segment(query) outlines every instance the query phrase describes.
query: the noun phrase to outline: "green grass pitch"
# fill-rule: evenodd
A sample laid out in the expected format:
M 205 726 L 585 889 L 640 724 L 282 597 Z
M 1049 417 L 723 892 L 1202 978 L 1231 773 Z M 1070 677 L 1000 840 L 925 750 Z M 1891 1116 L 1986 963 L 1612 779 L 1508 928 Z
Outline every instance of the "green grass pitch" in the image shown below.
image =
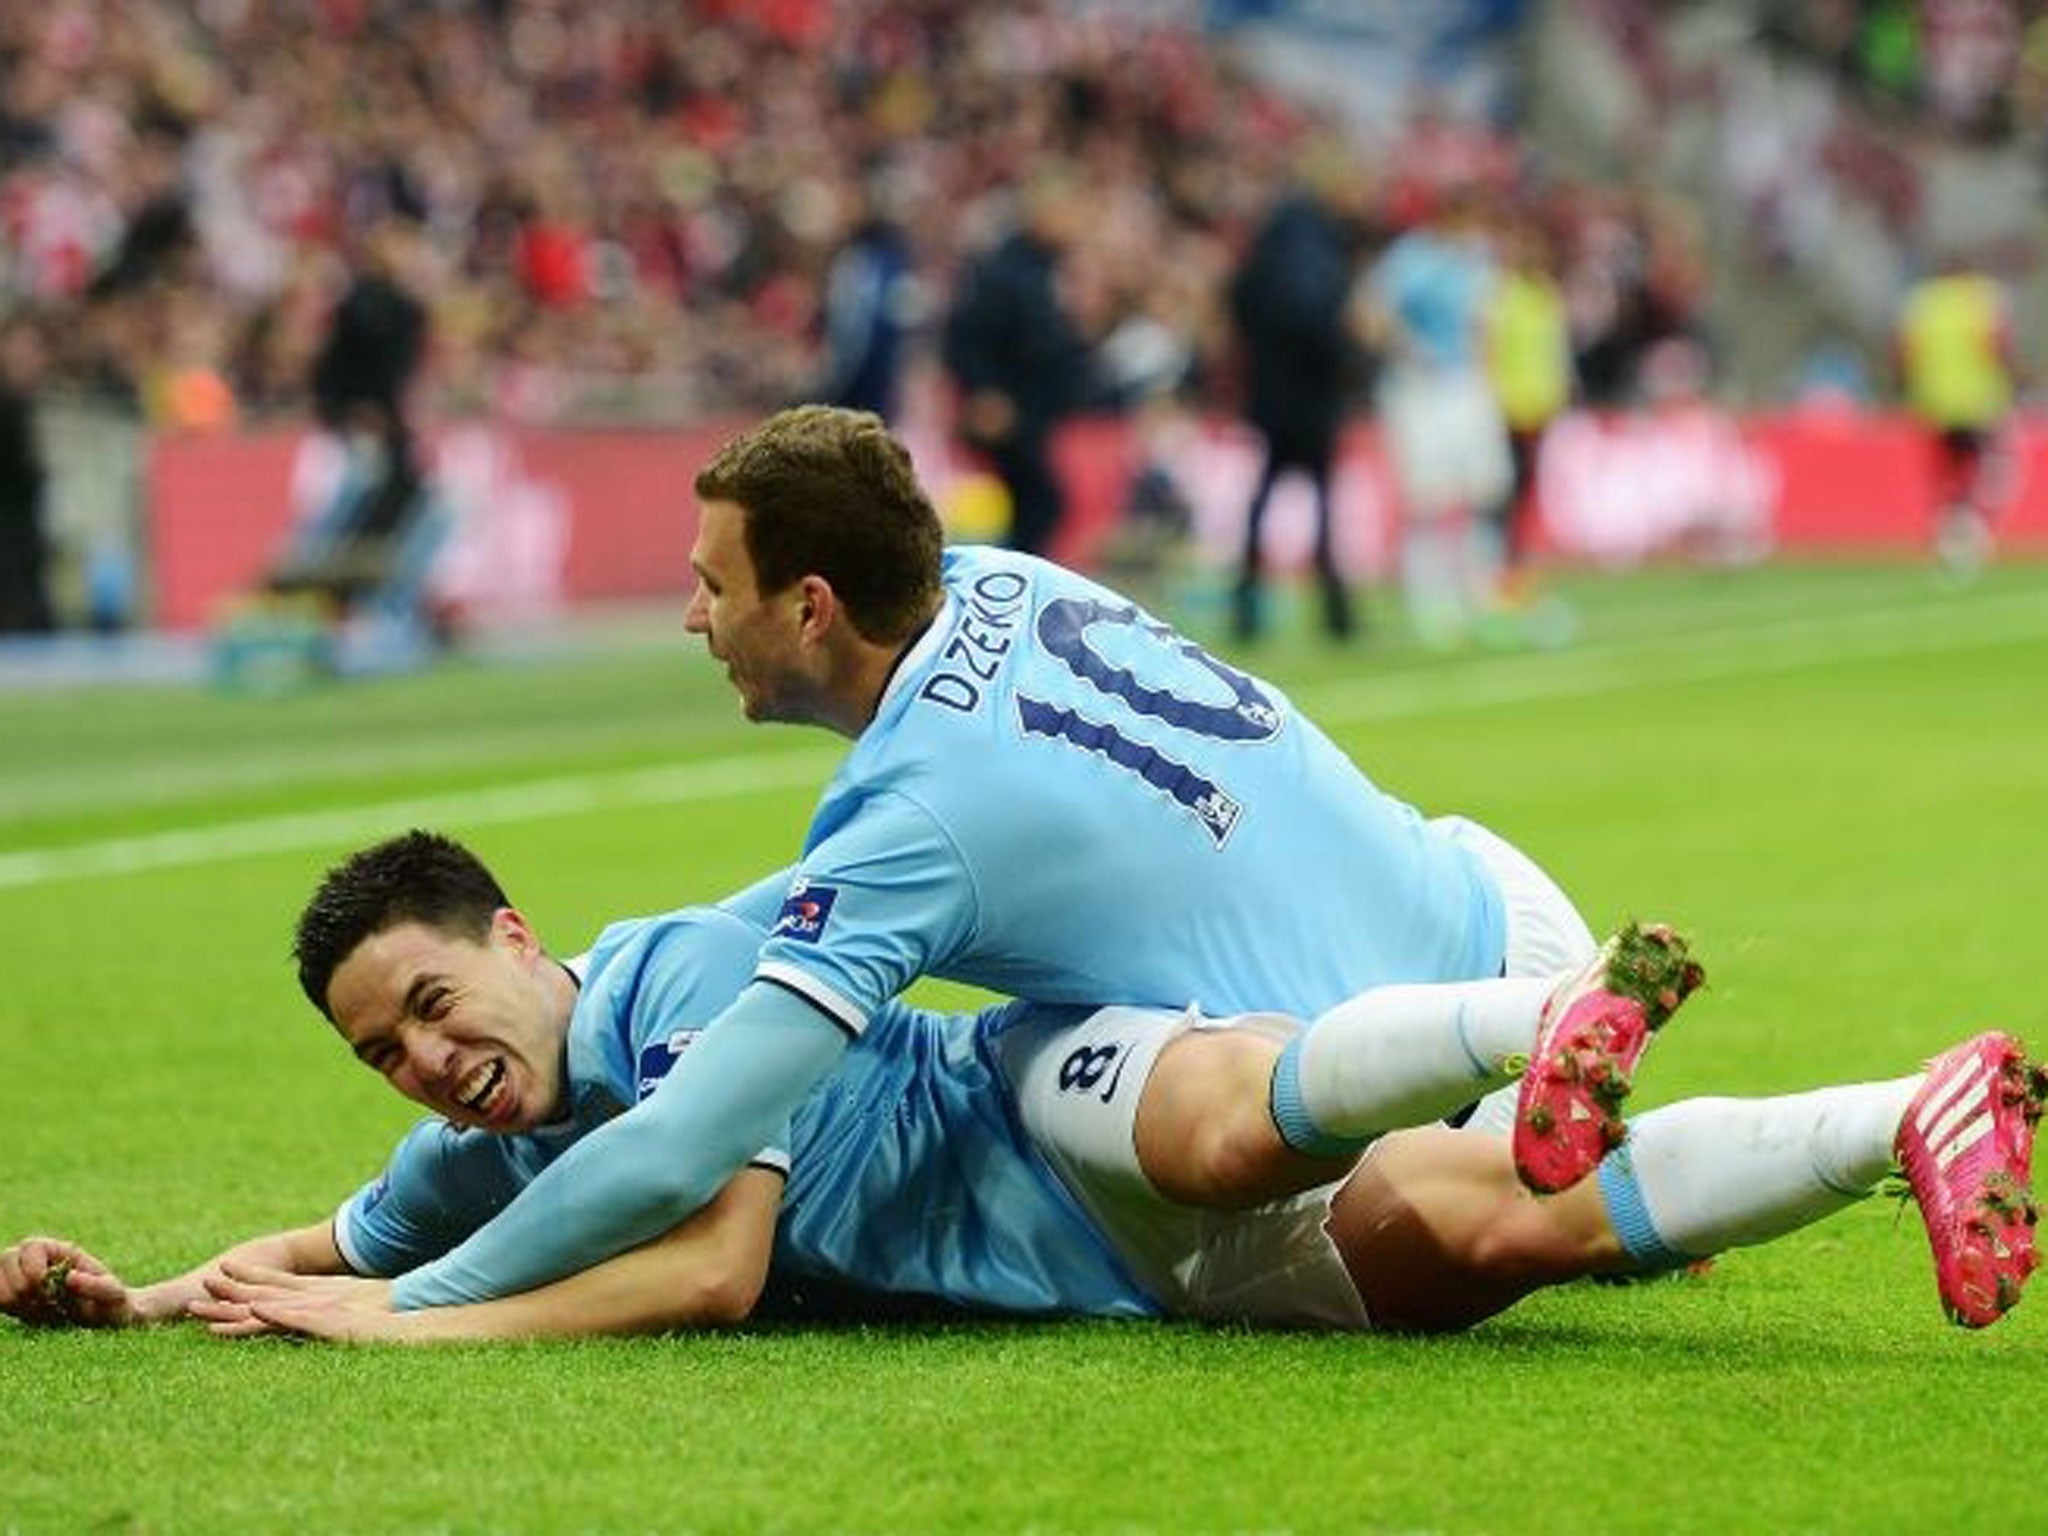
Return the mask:
M 189 1328 L 123 1336 L 33 1334 L 0 1321 L 0 1531 L 989 1531 L 1333 1532 L 1998 1531 L 2037 1521 L 2030 1470 L 2047 1465 L 2048 1290 L 1980 1336 L 1941 1319 L 1916 1216 L 1875 1200 L 1784 1242 L 1726 1257 L 1708 1276 L 1622 1290 L 1583 1286 L 1547 1293 L 1464 1338 L 1431 1341 L 1104 1324 L 762 1330 L 717 1337 L 411 1352 L 216 1342 Z M 244 1234 L 317 1218 L 376 1168 L 411 1111 L 356 1067 L 298 997 L 285 958 L 290 920 L 318 871 L 349 846 L 423 820 L 473 841 L 559 950 L 573 951 L 607 918 L 719 895 L 792 854 L 838 746 L 822 733 L 741 725 L 721 678 L 680 635 L 680 613 L 636 642 L 262 700 L 170 691 L 0 694 L 0 1070 L 7 1134 L 0 1241 L 41 1230 L 76 1236 L 138 1280 L 187 1265 Z M 1579 640 L 1559 652 L 1429 657 L 1388 641 L 1342 653 L 1285 638 L 1256 658 L 1390 790 L 1494 825 L 1548 865 L 1598 927 L 1635 914 L 1684 924 L 1709 965 L 1710 986 L 1645 1062 L 1637 1104 L 1899 1074 L 1965 1031 L 1997 1023 L 2048 1041 L 2037 961 L 2048 940 L 2048 570 L 2023 563 L 1957 592 L 1923 570 L 1877 565 L 1573 579 Z

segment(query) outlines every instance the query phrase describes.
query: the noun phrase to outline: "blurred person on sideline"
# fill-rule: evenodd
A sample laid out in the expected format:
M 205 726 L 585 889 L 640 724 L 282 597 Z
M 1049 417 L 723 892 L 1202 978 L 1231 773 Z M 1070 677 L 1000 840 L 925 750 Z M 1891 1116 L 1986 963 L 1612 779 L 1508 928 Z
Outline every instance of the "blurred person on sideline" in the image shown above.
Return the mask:
M 635 1332 L 735 1324 L 754 1313 L 869 1318 L 945 1306 L 993 1314 L 1153 1317 L 1439 1333 L 1467 1328 L 1541 1288 L 1587 1275 L 1649 1276 L 1798 1230 L 1867 1198 L 1898 1156 L 1928 1226 L 1942 1304 L 1954 1321 L 1984 1327 L 2013 1307 L 2035 1262 L 2030 1150 L 2048 1074 L 1996 1031 L 1956 1045 L 1917 1075 L 1772 1098 L 1682 1100 L 1639 1117 L 1627 1149 L 1603 1156 L 1598 1177 L 1541 1198 L 1522 1185 L 1503 1134 L 1399 1125 L 1459 1100 L 1470 1069 L 1449 1050 L 1434 1073 L 1367 1088 L 1417 1014 L 1467 1010 L 1518 981 L 1367 991 L 1340 1006 L 1357 1124 L 1385 1130 L 1364 1150 L 1307 1158 L 1286 1145 L 1265 1109 L 1258 1070 L 1303 1023 L 1278 1014 L 1209 1019 L 1190 1009 L 1074 1008 L 1008 1002 L 956 1017 L 890 1004 L 786 1125 L 697 1212 L 635 1250 L 507 1298 L 393 1311 L 391 1279 L 437 1258 L 605 1125 L 652 1114 L 708 1018 L 743 984 L 783 885 L 773 877 L 717 904 L 610 924 L 586 953 L 558 961 L 476 856 L 448 839 L 415 830 L 358 852 L 328 872 L 301 913 L 293 946 L 303 990 L 360 1062 L 430 1113 L 329 1220 L 245 1240 L 188 1273 L 130 1288 L 93 1253 L 63 1238 L 31 1237 L 0 1251 L 0 1311 L 34 1327 L 122 1327 L 194 1317 L 231 1337 L 274 1331 L 398 1342 Z M 1698 981 L 1696 966 L 1637 928 L 1630 943 L 1556 983 L 1557 1006 L 1577 1009 L 1625 970 L 1640 998 Z M 1191 1078 L 1236 1083 L 1237 1116 L 1190 1116 Z M 1229 1193 L 1186 1197 L 1219 1144 L 1233 1144 Z
M 1423 644 L 1444 649 L 1462 643 L 1494 600 L 1499 578 L 1489 518 L 1508 493 L 1513 478 L 1506 429 L 1485 369 L 1484 322 L 1497 275 L 1482 225 L 1478 187 L 1461 183 L 1442 189 L 1436 209 L 1392 242 L 1370 274 L 1372 329 L 1382 357 L 1377 400 L 1402 511 L 1401 578 L 1410 622 Z
M 2009 489 L 2011 468 L 1998 440 L 2016 395 L 2017 373 L 2008 300 L 2002 285 L 1959 255 L 1950 255 L 1905 295 L 1896 330 L 1895 357 L 1906 405 L 1928 435 L 1935 469 L 1934 550 L 1945 568 L 1961 576 L 1974 575 L 1992 555 L 1996 514 Z
M 902 371 L 909 332 L 918 318 L 919 294 L 913 254 L 906 232 L 891 212 L 887 180 L 877 174 L 859 193 L 859 204 L 846 237 L 832 257 L 825 278 L 820 317 L 825 367 L 810 397 L 821 403 L 872 412 L 893 423 L 898 418 Z
M 312 370 L 312 391 L 317 420 L 349 446 L 352 470 L 331 513 L 322 517 L 312 547 L 297 546 L 270 580 L 273 591 L 285 592 L 321 591 L 343 610 L 380 584 L 424 488 L 409 395 L 426 353 L 428 309 L 412 285 L 414 234 L 404 220 L 389 216 L 373 226 L 358 249 L 347 288 L 336 305 Z
M 0 633 L 45 632 L 53 628 L 53 613 L 47 589 L 48 545 L 44 522 L 44 502 L 47 474 L 35 423 L 35 399 L 46 363 L 35 321 L 19 313 L 0 323 Z
M 1052 431 L 1088 397 L 1089 349 L 1062 291 L 1063 268 L 1088 215 L 1085 191 L 1069 168 L 1056 166 L 1036 172 L 1022 190 L 1017 226 L 964 270 L 944 329 L 943 360 L 959 391 L 957 432 L 963 442 L 984 455 L 1010 498 L 1009 547 L 1027 553 L 1044 553 L 1057 534 L 1064 510 L 1064 491 L 1048 457 Z
M 1569 317 L 1544 227 L 1532 212 L 1513 215 L 1505 229 L 1502 271 L 1485 311 L 1485 351 L 1487 370 L 1507 429 L 1512 475 L 1508 493 L 1489 510 L 1502 566 L 1503 597 L 1512 608 L 1529 599 L 1529 569 L 1536 511 L 1532 494 L 1541 442 L 1546 428 L 1572 401 L 1574 379 Z
M 1268 504 L 1278 479 L 1290 471 L 1305 476 L 1315 498 L 1314 566 L 1321 594 L 1323 628 L 1333 639 L 1349 638 L 1355 623 L 1350 595 L 1334 554 L 1331 476 L 1350 391 L 1362 369 L 1364 342 L 1352 303 L 1370 216 L 1370 186 L 1357 157 L 1338 141 L 1326 139 L 1313 142 L 1300 159 L 1296 188 L 1274 205 L 1230 282 L 1229 307 L 1245 363 L 1244 416 L 1265 440 L 1265 460 L 1246 512 L 1243 550 L 1233 600 L 1233 633 L 1240 642 L 1255 639 L 1262 627 L 1262 527 Z
M 1218 238 L 1184 235 L 1167 237 L 1156 262 L 1122 273 L 1111 309 L 1115 316 L 1095 347 L 1093 373 L 1103 404 L 1130 422 L 1129 477 L 1119 518 L 1094 553 L 1092 562 L 1136 596 L 1163 592 L 1171 574 L 1193 555 L 1194 509 L 1180 474 L 1187 449 L 1198 432 L 1195 401 L 1219 348 L 1222 319 L 1217 302 L 1228 269 L 1226 247 Z M 1125 243 L 1135 246 L 1145 242 L 1142 234 Z

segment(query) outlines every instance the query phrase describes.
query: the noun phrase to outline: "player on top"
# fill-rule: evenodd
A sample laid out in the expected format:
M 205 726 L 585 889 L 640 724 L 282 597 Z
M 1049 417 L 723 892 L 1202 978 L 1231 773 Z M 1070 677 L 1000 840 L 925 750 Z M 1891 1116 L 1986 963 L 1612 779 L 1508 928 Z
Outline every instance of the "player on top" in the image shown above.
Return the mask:
M 1984 1324 L 2010 1307 L 2034 1262 L 2026 1175 L 2043 1080 L 2003 1035 L 1965 1041 L 1920 1077 L 1767 1100 L 1695 1100 L 1644 1115 L 1629 1146 L 1567 1195 L 1537 1200 L 1518 1183 L 1502 1137 L 1427 1130 L 1388 1135 L 1357 1163 L 1316 1164 L 1287 1148 L 1264 1113 L 1264 1072 L 1298 1024 L 1277 1014 L 1213 1022 L 1155 1010 L 1006 1005 L 954 1020 L 886 1004 L 773 1148 L 668 1237 L 507 1301 L 392 1313 L 385 1285 L 298 1277 L 402 1274 L 448 1250 L 596 1126 L 639 1116 L 705 1020 L 745 985 L 780 889 L 765 882 L 719 906 L 612 925 L 580 960 L 556 964 L 481 862 L 449 840 L 416 832 L 365 850 L 330 872 L 300 918 L 296 947 L 303 986 L 361 1060 L 436 1114 L 404 1138 L 385 1175 L 346 1201 L 333 1221 L 249 1241 L 187 1276 L 132 1290 L 75 1243 L 32 1238 L 0 1254 L 0 1310 L 37 1323 L 121 1324 L 196 1314 L 235 1334 L 270 1324 L 330 1335 L 417 1340 L 671 1327 L 737 1321 L 762 1293 L 823 1281 L 1006 1312 L 1181 1316 L 1429 1329 L 1469 1326 L 1540 1286 L 1590 1273 L 1641 1273 L 1787 1232 L 1860 1198 L 1899 1151 L 1928 1222 L 1944 1304 L 1961 1321 Z M 1351 999 L 1335 1012 L 1362 1079 L 1431 987 L 1397 987 Z M 1446 1069 L 1434 1089 L 1410 1080 L 1397 1102 L 1362 1089 L 1346 1118 L 1364 1134 L 1457 1102 L 1469 1069 Z M 1189 1075 L 1221 1074 L 1240 1084 L 1241 1113 L 1225 1126 L 1186 1122 Z M 1208 1209 L 1175 1193 L 1206 1179 L 1223 1187 Z M 1557 987 L 1554 1006 L 1567 1011 L 1586 990 L 1582 976 Z M 1448 988 L 1469 1000 L 1498 982 Z
M 885 1001 L 928 973 L 1039 1001 L 1200 1007 L 1217 1015 L 1275 1006 L 1309 1019 L 1372 986 L 1512 977 L 1525 981 L 1518 1006 L 1476 1011 L 1455 1039 L 1436 1014 L 1418 1049 L 1467 1052 L 1500 1081 L 1528 1050 L 1539 1004 L 1557 975 L 1584 962 L 1591 942 L 1571 905 L 1529 861 L 1485 829 L 1457 819 L 1431 821 L 1377 788 L 1275 687 L 1223 664 L 1114 593 L 1045 561 L 1005 551 L 942 548 L 939 522 L 902 446 L 866 413 L 803 406 L 731 442 L 697 478 L 702 520 L 693 561 L 700 583 L 686 619 L 727 667 L 749 717 L 820 723 L 855 740 L 819 805 L 782 909 L 746 988 L 639 1117 L 595 1133 L 462 1247 L 399 1285 L 401 1306 L 447 1304 L 528 1289 L 675 1226 L 769 1140 Z M 1620 1126 L 1616 1105 L 1657 1010 L 1602 995 L 1538 1044 L 1539 1078 L 1516 1128 L 1517 1161 L 1534 1187 L 1558 1189 L 1589 1171 Z M 1270 1073 L 1270 1111 L 1291 1145 L 1325 1155 L 1358 1145 L 1315 1109 L 1332 1092 L 1314 1031 L 1282 1052 Z

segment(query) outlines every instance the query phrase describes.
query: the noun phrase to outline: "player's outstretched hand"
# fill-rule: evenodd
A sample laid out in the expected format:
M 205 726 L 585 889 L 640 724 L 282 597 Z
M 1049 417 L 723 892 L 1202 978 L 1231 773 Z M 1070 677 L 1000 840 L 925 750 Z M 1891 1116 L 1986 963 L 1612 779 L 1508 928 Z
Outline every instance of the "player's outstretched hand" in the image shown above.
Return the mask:
M 0 1251 L 0 1312 L 33 1327 L 123 1327 L 146 1321 L 130 1288 L 99 1259 L 73 1241 L 34 1235 Z
M 392 1310 L 390 1281 L 346 1276 L 304 1275 L 247 1263 L 227 1262 L 205 1277 L 206 1298 L 192 1302 L 188 1310 L 222 1338 L 275 1334 L 353 1342 L 406 1341 L 414 1338 L 417 1315 Z

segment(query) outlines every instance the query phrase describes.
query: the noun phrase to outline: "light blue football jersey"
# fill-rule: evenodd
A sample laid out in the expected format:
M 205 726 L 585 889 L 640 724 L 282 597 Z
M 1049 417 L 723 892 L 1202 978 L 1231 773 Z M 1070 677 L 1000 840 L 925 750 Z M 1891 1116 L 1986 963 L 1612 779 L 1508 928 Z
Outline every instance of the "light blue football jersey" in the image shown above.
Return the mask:
M 1481 318 L 1496 277 L 1490 259 L 1473 243 L 1421 230 L 1403 236 L 1391 245 L 1374 268 L 1370 280 L 1376 299 L 1393 315 L 1407 347 L 1398 360 L 1444 370 L 1475 369 L 1481 362 Z
M 758 974 L 800 993 L 853 1031 L 920 974 L 947 976 L 1034 1001 L 1200 1007 L 1214 1015 L 1278 1009 L 1309 1017 L 1370 986 L 1497 975 L 1505 946 L 1501 897 L 1482 867 L 1409 806 L 1381 791 L 1277 689 L 1214 658 L 1122 597 L 1042 559 L 983 548 L 953 548 L 944 559 L 945 608 L 899 666 L 873 719 L 825 790 Z
M 980 1309 L 1029 1314 L 1155 1315 L 1159 1306 L 1136 1283 L 1022 1131 L 989 1049 L 991 1037 L 1023 1016 L 1018 1004 L 966 1018 L 936 1015 L 897 1004 L 878 1012 L 864 1036 L 796 1111 L 784 1149 L 765 1149 L 756 1164 L 788 1169 L 770 1290 L 786 1294 L 810 1280 Z M 448 1252 L 488 1219 L 577 1138 L 652 1092 L 701 1030 L 744 986 L 788 880 L 785 873 L 723 904 L 612 925 L 578 966 L 582 983 L 568 1038 L 571 1113 L 563 1124 L 516 1137 L 456 1128 L 435 1117 L 421 1122 L 402 1140 L 383 1176 L 345 1202 L 335 1222 L 337 1241 L 352 1266 L 365 1273 L 396 1275 Z

